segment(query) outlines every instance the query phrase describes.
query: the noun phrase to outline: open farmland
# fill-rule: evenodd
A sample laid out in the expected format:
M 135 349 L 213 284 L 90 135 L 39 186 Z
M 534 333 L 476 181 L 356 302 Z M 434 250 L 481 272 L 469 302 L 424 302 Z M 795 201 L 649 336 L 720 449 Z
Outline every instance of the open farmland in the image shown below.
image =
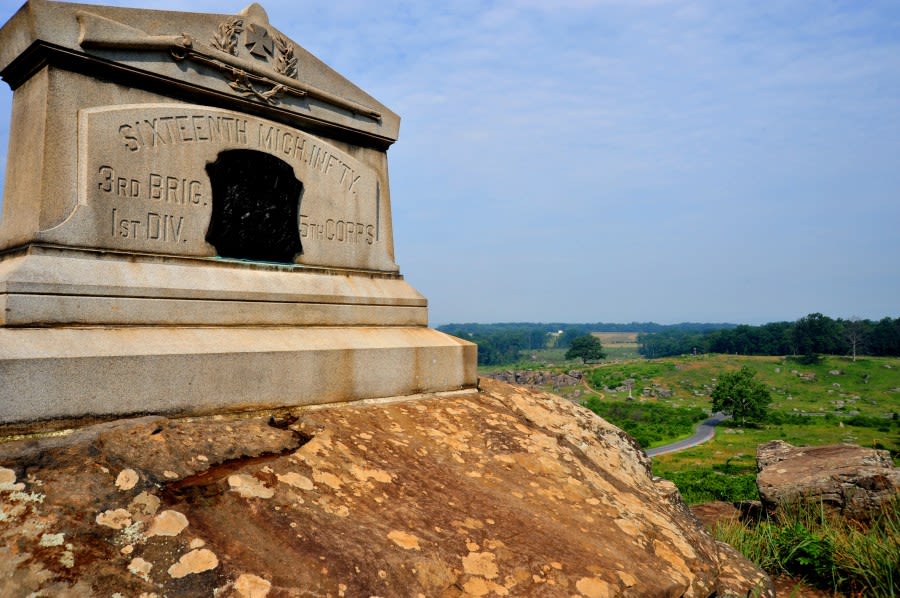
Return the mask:
M 596 332 L 592 335 L 599 338 L 607 355 L 607 359 L 613 360 L 634 359 L 639 357 L 637 338 L 638 333 L 634 332 Z

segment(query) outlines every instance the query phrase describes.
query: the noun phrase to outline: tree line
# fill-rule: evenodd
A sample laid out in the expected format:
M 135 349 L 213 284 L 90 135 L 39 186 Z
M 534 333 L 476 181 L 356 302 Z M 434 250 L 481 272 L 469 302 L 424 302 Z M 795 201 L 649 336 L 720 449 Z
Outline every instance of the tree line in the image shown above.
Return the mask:
M 653 358 L 694 353 L 720 353 L 750 355 L 798 355 L 814 361 L 817 355 L 823 354 L 855 356 L 861 354 L 876 356 L 900 356 L 900 318 L 886 317 L 877 321 L 856 318 L 844 319 L 833 319 L 820 313 L 812 313 L 794 322 L 775 322 L 758 326 L 740 325 L 725 329 L 702 331 L 668 330 L 655 333 L 643 333 L 638 335 L 639 353 L 644 357 Z
M 554 347 L 570 349 L 574 340 L 594 332 L 632 332 L 655 333 L 670 331 L 682 331 L 692 333 L 698 333 L 735 326 L 731 324 L 689 323 L 665 325 L 649 322 L 624 324 L 602 323 L 499 323 L 485 324 L 473 323 L 449 324 L 438 327 L 439 330 L 478 344 L 478 365 L 499 365 L 516 363 L 524 352 Z M 586 357 L 590 360 L 597 358 L 592 354 Z
M 797 355 L 812 360 L 819 354 L 845 355 L 900 356 L 900 318 L 886 317 L 878 321 L 856 318 L 834 319 L 815 312 L 793 322 L 775 322 L 757 326 L 722 323 L 684 323 L 665 325 L 652 322 L 634 322 L 626 324 L 604 323 L 460 323 L 440 326 L 439 330 L 474 342 L 479 345 L 478 365 L 498 365 L 516 363 L 524 352 L 553 347 L 570 349 L 573 339 L 595 332 L 638 332 L 639 353 L 644 357 L 653 358 L 695 353 L 718 353 L 752 355 Z
M 458 336 L 464 336 L 470 334 L 489 334 L 506 331 L 514 332 L 525 331 L 539 331 L 545 333 L 556 333 L 561 330 L 579 336 L 595 332 L 621 332 L 654 333 L 672 330 L 680 330 L 700 332 L 722 329 L 733 328 L 736 324 L 724 323 L 706 323 L 686 322 L 674 324 L 660 324 L 653 322 L 610 323 L 599 322 L 593 323 L 569 323 L 557 322 L 543 323 L 521 322 L 508 322 L 504 323 L 454 323 L 438 326 L 439 330 Z

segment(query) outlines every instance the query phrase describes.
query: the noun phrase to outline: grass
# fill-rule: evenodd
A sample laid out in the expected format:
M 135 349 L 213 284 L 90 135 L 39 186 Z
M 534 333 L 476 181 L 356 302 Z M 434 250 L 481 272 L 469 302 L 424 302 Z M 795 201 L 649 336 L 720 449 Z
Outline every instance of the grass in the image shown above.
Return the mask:
M 655 475 L 668 479 L 675 483 L 686 503 L 697 504 L 714 501 L 735 502 L 749 500 L 755 500 L 759 498 L 756 482 L 756 470 L 755 453 L 738 453 L 723 462 L 687 467 L 666 468 L 663 456 L 654 458 L 653 466 Z
M 706 403 L 720 373 L 738 369 L 744 365 L 756 372 L 756 378 L 770 388 L 773 398 L 772 409 L 791 413 L 820 416 L 830 413 L 842 416 L 850 416 L 857 413 L 879 417 L 889 417 L 895 412 L 900 412 L 900 358 L 861 358 L 854 362 L 847 358 L 825 356 L 819 364 L 803 366 L 791 358 L 717 355 L 652 360 L 656 362 L 673 364 L 676 373 L 658 376 L 656 382 L 670 386 L 678 400 L 688 404 Z
M 714 440 L 684 452 L 665 455 L 653 459 L 656 473 L 665 477 L 687 469 L 720 467 L 738 455 L 755 455 L 756 444 L 778 438 L 796 445 L 816 445 L 846 442 L 890 450 L 900 465 L 900 419 L 900 395 L 900 358 L 859 358 L 856 362 L 844 357 L 825 356 L 819 364 L 804 366 L 790 358 L 723 355 L 687 356 L 654 360 L 634 359 L 584 366 L 578 361 L 565 361 L 563 349 L 536 351 L 521 363 L 488 369 L 481 372 L 514 369 L 582 370 L 603 400 L 626 400 L 629 390 L 620 384 L 632 378 L 631 393 L 633 397 L 669 407 L 709 409 L 711 392 L 720 374 L 746 365 L 756 372 L 756 377 L 772 391 L 773 401 L 770 411 L 778 417 L 760 429 L 721 426 Z M 673 432 L 671 437 L 652 441 L 651 446 L 678 439 L 684 432 Z M 565 395 L 584 387 L 547 390 Z
M 897 596 L 900 589 L 900 499 L 896 499 L 869 523 L 860 523 L 829 514 L 821 504 L 797 504 L 781 510 L 773 517 L 756 522 L 743 523 L 735 521 L 722 522 L 713 529 L 713 535 L 718 539 L 729 543 L 769 573 L 782 574 L 803 578 L 808 583 L 833 592 L 840 592 L 856 596 Z
M 715 437 L 707 443 L 679 452 L 653 457 L 653 474 L 671 480 L 679 486 L 688 505 L 709 500 L 701 493 L 694 492 L 687 486 L 683 487 L 679 480 L 685 481 L 684 472 L 694 472 L 718 469 L 722 471 L 730 463 L 742 463 L 755 464 L 756 445 L 774 439 L 782 439 L 794 445 L 822 445 L 849 442 L 870 447 L 896 449 L 900 439 L 900 428 L 895 427 L 892 435 L 884 433 L 875 428 L 840 427 L 838 422 L 828 425 L 822 422 L 813 425 L 795 426 L 768 426 L 760 429 L 732 428 L 724 424 L 719 426 Z M 743 500 L 756 498 L 754 491 L 749 495 L 724 498 L 720 500 Z
M 587 378 L 595 389 L 623 393 L 627 393 L 628 383 L 631 387 L 630 392 L 632 396 L 640 396 L 644 393 L 644 389 L 664 388 L 668 393 L 669 389 L 662 384 L 657 384 L 656 380 L 662 377 L 667 373 L 674 372 L 676 367 L 673 363 L 666 361 L 635 360 L 624 363 L 614 363 L 593 368 Z M 613 390 L 624 388 L 627 390 Z

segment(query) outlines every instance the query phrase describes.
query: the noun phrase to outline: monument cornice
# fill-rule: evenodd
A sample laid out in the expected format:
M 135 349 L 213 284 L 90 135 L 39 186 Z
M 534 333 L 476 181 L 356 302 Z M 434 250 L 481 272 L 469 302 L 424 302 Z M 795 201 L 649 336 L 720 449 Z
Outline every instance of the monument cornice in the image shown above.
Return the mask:
M 171 97 L 182 101 L 244 112 L 265 118 L 344 142 L 385 150 L 393 144 L 394 139 L 312 116 L 301 114 L 283 107 L 220 91 L 156 73 L 41 40 L 36 40 L 19 56 L 0 72 L 0 76 L 14 91 L 42 69 L 49 66 L 100 79 L 114 80 L 134 88 L 164 92 Z

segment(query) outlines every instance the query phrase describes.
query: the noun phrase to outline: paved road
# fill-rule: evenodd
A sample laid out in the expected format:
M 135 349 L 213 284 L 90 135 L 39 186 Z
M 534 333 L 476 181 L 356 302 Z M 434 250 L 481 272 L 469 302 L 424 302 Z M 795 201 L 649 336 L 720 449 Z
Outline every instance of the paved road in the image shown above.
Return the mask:
M 663 454 L 675 452 L 696 446 L 706 442 L 714 437 L 716 425 L 729 417 L 719 412 L 698 425 L 693 436 L 677 442 L 653 448 L 646 451 L 647 455 L 651 457 Z

